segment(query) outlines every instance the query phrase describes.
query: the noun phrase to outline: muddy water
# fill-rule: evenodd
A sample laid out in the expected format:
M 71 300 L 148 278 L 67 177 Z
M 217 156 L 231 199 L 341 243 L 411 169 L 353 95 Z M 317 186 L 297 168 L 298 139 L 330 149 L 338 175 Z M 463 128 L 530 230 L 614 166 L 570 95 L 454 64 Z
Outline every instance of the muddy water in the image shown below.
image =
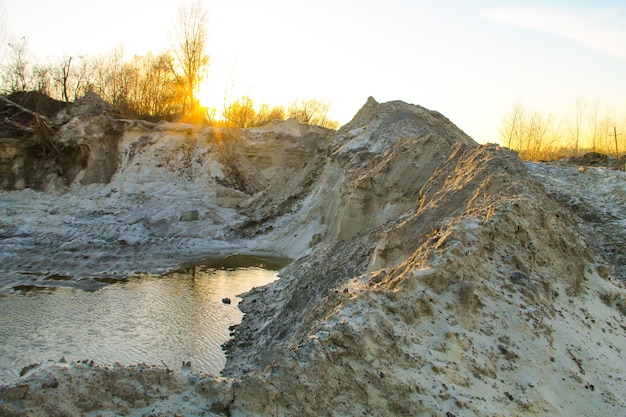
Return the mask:
M 64 357 L 69 361 L 89 359 L 101 364 L 112 364 L 119 362 L 125 365 L 139 363 L 164 364 L 177 370 L 184 361 L 191 361 L 193 370 L 218 373 L 226 362 L 220 345 L 229 339 L 229 326 L 240 322 L 243 315 L 237 307 L 239 299 L 236 295 L 277 279 L 277 271 L 257 267 L 239 267 L 240 262 L 215 262 L 209 265 L 190 266 L 186 269 L 160 276 L 151 275 L 131 278 L 94 291 L 71 288 L 55 288 L 33 289 L 17 294 L 0 295 L 0 384 L 18 377 L 20 370 L 27 365 Z M 231 298 L 231 304 L 222 303 L 222 298 Z

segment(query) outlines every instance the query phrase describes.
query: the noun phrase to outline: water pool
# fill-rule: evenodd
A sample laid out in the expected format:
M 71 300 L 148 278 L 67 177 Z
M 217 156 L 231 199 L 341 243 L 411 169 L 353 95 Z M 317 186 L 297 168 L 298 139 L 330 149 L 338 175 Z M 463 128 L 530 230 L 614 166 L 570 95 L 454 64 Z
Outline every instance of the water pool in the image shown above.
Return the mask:
M 139 363 L 164 364 L 173 369 L 179 369 L 183 361 L 191 361 L 193 370 L 218 374 L 225 364 L 225 357 L 220 347 L 229 337 L 229 326 L 239 323 L 243 316 L 237 305 L 239 300 L 237 295 L 277 279 L 277 270 L 256 266 L 241 267 L 239 262 L 213 262 L 209 264 L 192 266 L 163 275 L 147 275 L 128 278 L 94 291 L 63 287 L 57 288 L 35 288 L 16 294 L 0 295 L 0 383 L 5 383 L 18 377 L 21 369 L 31 364 L 64 358 L 68 361 L 89 359 L 101 364 L 113 364 L 117 362 L 126 365 Z M 230 298 L 231 304 L 222 303 L 223 298 Z

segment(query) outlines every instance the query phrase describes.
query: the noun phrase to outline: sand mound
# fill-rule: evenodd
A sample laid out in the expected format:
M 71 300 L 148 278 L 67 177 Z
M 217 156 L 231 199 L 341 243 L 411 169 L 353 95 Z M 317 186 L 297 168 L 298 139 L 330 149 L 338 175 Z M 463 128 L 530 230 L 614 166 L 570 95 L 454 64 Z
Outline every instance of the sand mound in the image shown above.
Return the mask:
M 62 410 L 67 415 L 101 412 L 132 415 L 190 413 L 241 415 L 426 416 L 619 415 L 626 407 L 626 365 L 623 360 L 626 307 L 622 259 L 616 251 L 622 240 L 609 238 L 609 229 L 624 237 L 623 197 L 626 192 L 624 172 L 589 169 L 587 177 L 574 177 L 575 168 L 522 163 L 514 152 L 492 145 L 480 146 L 440 114 L 401 102 L 378 103 L 371 98 L 359 113 L 328 142 L 326 133 L 290 124 L 232 133 L 234 147 L 218 152 L 222 176 L 221 197 L 244 218 L 229 236 L 248 240 L 249 247 L 297 257 L 276 282 L 246 294 L 240 308 L 247 314 L 227 345 L 228 361 L 221 379 L 156 369 L 90 367 L 59 364 L 31 371 L 26 377 L 0 389 L 0 406 L 15 413 L 44 414 L 64 398 L 79 399 Z M 135 401 L 120 395 L 100 394 L 94 381 L 121 378 L 106 389 L 128 384 L 146 395 Z M 147 135 L 142 153 L 156 152 L 154 136 Z M 149 168 L 122 162 L 127 173 Z M 594 222 L 585 221 L 585 213 L 594 214 Z M 82 388 L 94 402 L 85 403 Z M 599 187 L 601 177 L 612 188 Z M 288 134 L 283 148 L 277 143 Z
M 491 145 L 479 147 L 469 142 L 451 140 L 450 135 L 431 133 L 421 137 L 402 132 L 374 158 L 362 155 L 383 139 L 372 134 L 371 141 L 358 149 L 347 161 L 344 175 L 368 167 L 369 178 L 354 174 L 358 181 L 340 181 L 343 216 L 334 216 L 327 229 L 342 228 L 351 203 L 358 199 L 360 210 L 354 210 L 355 226 L 347 236 L 340 234 L 284 270 L 280 281 L 248 294 L 241 307 L 247 314 L 232 343 L 225 374 L 244 377 L 231 409 L 260 415 L 285 414 L 380 415 L 582 415 L 612 414 L 624 408 L 623 367 L 619 367 L 624 326 L 623 286 L 605 258 L 593 249 L 593 238 L 580 227 L 577 215 L 551 198 L 513 152 Z M 395 193 L 410 198 L 407 206 L 385 219 L 376 219 L 394 200 Z M 405 189 L 396 182 L 386 182 L 394 170 L 414 188 Z M 376 158 L 390 163 L 377 170 Z M 403 157 L 389 157 L 400 152 L 397 146 L 405 146 Z
M 248 314 L 234 341 L 257 353 L 257 368 L 245 368 L 256 363 L 249 358 L 236 368 L 246 374 L 232 408 L 269 416 L 277 403 L 284 413 L 315 415 L 332 411 L 332 415 L 540 415 L 611 415 L 624 408 L 623 369 L 614 365 L 620 362 L 624 326 L 623 289 L 598 274 L 604 268 L 575 226 L 571 215 L 550 199 L 513 154 L 490 146 L 453 155 L 425 187 L 417 207 L 398 221 L 346 243 L 315 253 L 288 268 L 279 282 L 246 297 L 242 307 Z M 396 266 L 380 269 L 371 266 L 387 262 L 389 258 L 403 261 Z M 231 354 L 231 367 L 242 355 L 236 348 Z

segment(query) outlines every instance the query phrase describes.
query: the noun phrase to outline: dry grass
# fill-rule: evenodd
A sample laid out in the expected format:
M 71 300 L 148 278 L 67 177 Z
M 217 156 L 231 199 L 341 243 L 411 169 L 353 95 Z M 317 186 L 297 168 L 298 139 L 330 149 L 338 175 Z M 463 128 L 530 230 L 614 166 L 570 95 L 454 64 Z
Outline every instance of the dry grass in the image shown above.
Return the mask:
M 533 161 L 537 162 L 542 161 L 549 161 L 575 157 L 580 157 L 586 154 L 593 152 L 610 156 L 614 158 L 626 157 L 626 152 L 616 153 L 614 149 L 602 148 L 596 147 L 596 149 L 588 148 L 579 148 L 578 152 L 573 148 L 558 146 L 560 147 L 547 147 L 532 151 L 513 148 L 513 150 L 517 151 L 521 159 L 529 161 Z

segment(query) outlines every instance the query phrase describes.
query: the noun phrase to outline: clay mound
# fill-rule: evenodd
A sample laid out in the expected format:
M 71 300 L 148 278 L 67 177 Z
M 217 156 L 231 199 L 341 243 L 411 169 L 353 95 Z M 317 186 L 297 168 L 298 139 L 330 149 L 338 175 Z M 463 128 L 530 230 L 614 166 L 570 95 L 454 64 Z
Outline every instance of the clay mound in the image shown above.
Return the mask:
M 67 106 L 67 104 L 50 98 L 40 93 L 34 92 L 17 92 L 12 94 L 0 101 L 0 138 L 8 138 L 20 140 L 32 137 L 42 130 L 40 129 L 50 126 L 41 126 L 47 122 L 45 119 L 52 117 Z

